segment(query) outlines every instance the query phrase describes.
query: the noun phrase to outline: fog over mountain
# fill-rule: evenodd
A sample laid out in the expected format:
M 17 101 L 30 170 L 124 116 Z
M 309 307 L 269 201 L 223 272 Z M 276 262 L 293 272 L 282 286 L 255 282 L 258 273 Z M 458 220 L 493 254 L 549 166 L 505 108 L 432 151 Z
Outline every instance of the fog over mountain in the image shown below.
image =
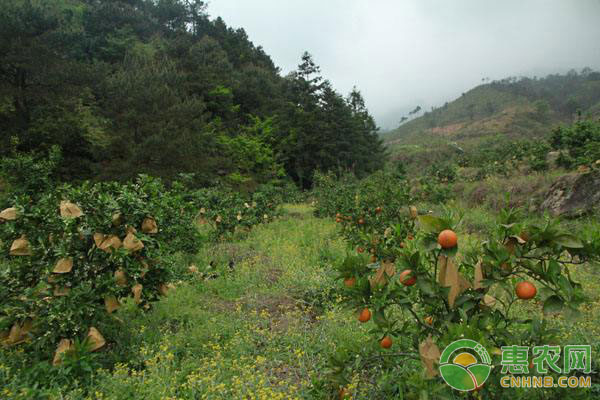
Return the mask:
M 355 84 L 362 91 L 370 110 L 383 128 L 394 128 L 403 115 L 418 105 L 426 109 L 453 99 L 465 91 L 482 82 L 482 78 L 500 79 L 510 76 L 538 76 L 587 67 L 600 68 L 600 0 L 509 0 L 501 1 L 461 0 L 457 1 L 427 0 L 396 1 L 392 0 L 362 1 L 357 0 L 299 1 L 263 0 L 246 1 L 234 0 L 211 0 L 207 9 L 213 18 L 220 16 L 231 26 L 244 28 L 253 42 L 264 47 L 284 74 L 296 68 L 303 50 L 309 51 L 321 67 L 323 75 L 332 81 L 337 89 L 347 94 Z

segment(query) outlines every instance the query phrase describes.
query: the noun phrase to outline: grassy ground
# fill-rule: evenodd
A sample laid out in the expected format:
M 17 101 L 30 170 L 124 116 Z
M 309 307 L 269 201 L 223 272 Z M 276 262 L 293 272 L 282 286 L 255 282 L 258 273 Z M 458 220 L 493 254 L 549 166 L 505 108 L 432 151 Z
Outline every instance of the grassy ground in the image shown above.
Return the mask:
M 118 330 L 111 334 L 116 340 L 109 350 L 115 357 L 88 382 L 58 383 L 44 394 L 57 399 L 279 399 L 326 399 L 335 397 L 335 388 L 324 379 L 330 364 L 328 357 L 339 348 L 348 348 L 360 353 L 378 356 L 382 353 L 368 331 L 371 324 L 358 324 L 352 311 L 340 307 L 341 285 L 330 266 L 346 254 L 344 244 L 337 238 L 334 222 L 314 218 L 308 205 L 285 206 L 284 217 L 272 223 L 259 226 L 243 238 L 210 247 L 193 257 L 187 257 L 182 270 L 194 263 L 205 274 L 199 273 L 181 283 L 149 312 L 141 315 L 130 303 L 117 312 L 117 316 L 122 322 Z M 422 367 L 417 360 L 395 359 L 397 367 L 387 375 L 375 367 L 354 370 L 348 388 L 355 399 L 387 399 L 386 393 L 401 391 L 400 399 L 466 398 L 450 391 L 442 382 L 422 380 Z M 594 343 L 594 352 L 599 351 L 600 323 L 600 285 L 592 267 L 578 268 L 576 274 L 583 282 L 591 300 L 583 309 L 581 320 L 573 322 L 556 317 L 549 322 L 559 328 L 564 343 Z M 0 398 L 34 398 L 42 393 L 23 381 L 24 372 L 11 369 L 6 359 L 19 356 L 17 349 L 0 353 L 0 382 L 8 382 L 0 391 Z M 463 238 L 477 237 L 494 223 L 489 212 L 479 208 L 466 219 L 461 232 Z M 539 312 L 540 304 L 531 303 L 517 307 L 515 313 Z M 84 395 L 83 386 L 92 387 L 91 393 Z M 398 338 L 399 345 L 411 338 Z M 543 398 L 555 398 L 552 392 Z

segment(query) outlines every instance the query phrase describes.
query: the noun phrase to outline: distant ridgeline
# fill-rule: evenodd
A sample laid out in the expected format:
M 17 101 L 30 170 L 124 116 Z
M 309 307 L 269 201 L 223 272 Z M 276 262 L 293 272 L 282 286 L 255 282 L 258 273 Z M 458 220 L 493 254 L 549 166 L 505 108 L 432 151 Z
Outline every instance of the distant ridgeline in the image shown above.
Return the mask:
M 480 85 L 455 100 L 440 107 L 432 109 L 411 120 L 406 116 L 403 120 L 409 119 L 398 128 L 384 135 L 385 140 L 396 154 L 406 146 L 417 145 L 426 141 L 440 144 L 453 142 L 462 147 L 467 148 L 499 134 L 511 140 L 528 139 L 550 135 L 553 128 L 562 123 L 571 123 L 579 112 L 583 117 L 600 115 L 600 73 L 588 68 L 578 72 L 573 70 L 565 75 L 550 75 L 544 78 L 509 78 Z
M 249 186 L 291 178 L 302 187 L 310 187 L 314 170 L 354 170 L 359 176 L 375 170 L 384 164 L 384 147 L 358 89 L 345 98 L 335 91 L 331 84 L 319 76 L 319 68 L 308 53 L 304 54 L 297 70 L 284 77 L 261 47 L 254 46 L 243 29 L 230 29 L 221 18 L 210 20 L 203 1 L 99 0 L 0 0 L 0 157 L 10 154 L 36 152 L 42 155 L 55 144 L 62 149 L 61 179 L 128 179 L 142 172 L 168 179 L 180 173 L 194 173 L 197 186 L 222 182 L 237 186 Z

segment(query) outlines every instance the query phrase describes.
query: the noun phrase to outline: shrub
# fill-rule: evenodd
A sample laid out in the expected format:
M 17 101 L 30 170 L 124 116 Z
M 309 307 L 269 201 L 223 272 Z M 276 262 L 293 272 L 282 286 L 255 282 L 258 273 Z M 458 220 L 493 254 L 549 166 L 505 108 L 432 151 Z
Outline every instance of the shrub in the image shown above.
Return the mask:
M 24 340 L 27 348 L 46 352 L 62 339 L 83 339 L 91 326 L 98 327 L 111 322 L 108 314 L 118 307 L 122 297 L 134 297 L 137 304 L 146 308 L 162 294 L 167 294 L 171 268 L 165 256 L 172 252 L 196 246 L 199 238 L 192 225 L 194 215 L 178 195 L 166 190 L 159 180 L 142 176 L 135 183 L 123 185 L 116 183 L 85 183 L 77 187 L 64 185 L 34 201 L 30 195 L 21 195 L 13 198 L 10 206 L 16 210 L 16 217 L 5 221 L 0 225 L 1 255 L 5 266 L 0 275 L 1 298 L 0 319 L 0 331 L 9 334 L 7 343 L 16 344 Z
M 553 148 L 559 150 L 566 150 L 569 155 L 562 155 L 558 158 L 557 163 L 566 168 L 571 168 L 592 163 L 600 159 L 600 122 L 589 120 L 579 120 L 572 125 L 567 127 L 563 126 L 557 128 L 553 131 L 550 143 Z
M 346 305 L 358 311 L 368 309 L 372 319 L 361 313 L 361 322 L 371 319 L 375 324 L 369 332 L 376 343 L 386 336 L 399 343 L 393 348 L 405 352 L 394 357 L 420 357 L 425 367 L 425 375 L 431 377 L 437 376 L 436 359 L 430 356 L 458 338 L 470 338 L 497 352 L 502 345 L 545 343 L 557 341 L 552 330 L 536 315 L 524 316 L 511 313 L 511 308 L 525 296 L 518 282 L 532 282 L 540 288 L 538 296 L 544 314 L 564 313 L 568 315 L 577 314 L 577 307 L 586 300 L 581 285 L 573 280 L 569 272 L 573 265 L 600 258 L 600 235 L 597 231 L 578 239 L 559 225 L 557 221 L 548 219 L 542 224 L 524 222 L 520 212 L 510 209 L 500 212 L 496 225 L 497 229 L 482 241 L 472 241 L 467 246 L 463 237 L 459 237 L 457 246 L 452 237 L 460 218 L 447 209 L 443 217 L 425 215 L 419 216 L 415 240 L 405 241 L 406 231 L 391 229 L 385 239 L 388 255 L 372 265 L 363 254 L 350 254 L 337 267 L 339 278 L 344 280 Z M 346 350 L 341 348 L 334 359 L 331 380 L 341 386 L 349 385 L 348 374 L 349 363 L 353 363 L 353 368 L 364 368 L 369 358 L 342 355 Z M 412 226 L 405 216 L 381 222 L 389 226 Z M 341 233 L 350 244 L 355 244 L 342 229 Z M 492 383 L 488 391 L 489 396 L 495 390 Z

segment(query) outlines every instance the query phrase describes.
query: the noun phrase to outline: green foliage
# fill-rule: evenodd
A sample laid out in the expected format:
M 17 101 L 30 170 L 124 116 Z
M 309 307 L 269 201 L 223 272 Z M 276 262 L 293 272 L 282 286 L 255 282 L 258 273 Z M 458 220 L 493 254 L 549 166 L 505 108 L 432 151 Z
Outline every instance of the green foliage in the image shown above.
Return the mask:
M 393 258 L 390 249 L 408 239 L 413 228 L 412 224 L 404 217 L 409 214 L 409 206 L 411 199 L 406 181 L 398 178 L 395 174 L 386 172 L 378 172 L 368 177 L 360 180 L 347 176 L 338 180 L 332 175 L 317 175 L 313 193 L 315 197 L 315 215 L 334 217 L 341 228 L 341 234 L 352 248 L 358 249 L 360 253 L 370 254 L 373 259 L 388 259 Z M 391 225 L 390 221 L 400 221 Z
M 3 157 L 0 161 L 0 179 L 4 184 L 5 197 L 9 194 L 16 195 L 20 195 L 29 193 L 35 196 L 48 190 L 52 187 L 55 181 L 54 177 L 58 163 L 60 162 L 61 156 L 60 152 L 57 147 L 53 147 L 48 157 L 36 157 L 32 155 L 21 154 L 17 154 L 12 157 Z
M 131 180 L 141 173 L 159 177 L 170 183 L 180 173 L 195 173 L 195 187 L 227 184 L 236 189 L 251 190 L 263 183 L 275 183 L 287 174 L 303 189 L 311 186 L 313 171 L 343 168 L 352 169 L 358 174 L 369 173 L 383 166 L 384 150 L 373 121 L 357 89 L 346 100 L 317 74 L 319 69 L 309 55 L 304 55 L 299 70 L 283 78 L 268 55 L 249 40 L 244 30 L 229 28 L 220 18 L 210 20 L 203 1 L 154 1 L 150 0 L 98 2 L 80 0 L 47 2 L 22 0 L 14 1 L 3 0 L 0 4 L 0 57 L 4 63 L 0 71 L 0 129 L 4 133 L 0 149 L 0 157 L 13 151 L 8 138 L 18 137 L 17 151 L 43 153 L 57 145 L 63 154 L 57 177 L 64 181 L 98 178 L 102 180 Z
M 386 252 L 383 258 L 368 260 L 361 254 L 363 249 L 357 248 L 358 256 L 350 253 L 335 266 L 340 278 L 354 280 L 349 284 L 345 280 L 346 292 L 344 302 L 352 309 L 370 308 L 374 325 L 369 331 L 374 341 L 390 335 L 401 353 L 389 357 L 415 357 L 426 339 L 430 337 L 440 350 L 459 337 L 470 338 L 491 349 L 496 349 L 509 344 L 529 345 L 557 341 L 556 331 L 538 315 L 524 316 L 510 311 L 520 302 L 515 287 L 518 282 L 529 281 L 537 284 L 542 313 L 552 315 L 562 313 L 568 318 L 577 318 L 580 306 L 586 299 L 581 283 L 572 278 L 575 265 L 600 260 L 598 249 L 598 233 L 585 232 L 577 236 L 557 221 L 549 218 L 539 222 L 527 221 L 519 210 L 509 209 L 500 211 L 494 229 L 483 240 L 469 241 L 459 235 L 458 246 L 442 248 L 437 237 L 444 230 L 450 229 L 456 231 L 461 218 L 448 208 L 441 216 L 421 215 L 418 219 L 418 228 L 411 223 L 407 214 L 395 215 L 390 219 L 379 221 L 382 225 L 391 227 L 384 236 Z M 364 354 L 349 353 L 348 357 L 334 357 L 331 362 L 330 380 L 335 385 L 348 385 L 347 370 L 367 368 Z M 339 233 L 353 250 L 356 242 L 344 223 Z M 359 204 L 345 214 L 363 215 L 364 204 Z M 394 367 L 381 360 L 382 374 L 389 373 Z M 497 371 L 489 390 L 496 391 L 499 375 Z M 405 240 L 408 231 L 397 227 L 408 227 L 409 234 L 416 232 L 414 240 Z M 340 355 L 349 349 L 343 347 L 335 354 Z M 406 276 L 414 277 L 414 282 L 407 283 Z M 380 203 L 371 202 L 369 209 Z
M 597 160 L 600 160 L 600 122 L 592 120 L 579 120 L 570 126 L 561 126 L 554 129 L 550 142 L 553 149 L 561 150 L 561 154 L 557 162 L 566 168 L 570 168 L 593 163 Z

